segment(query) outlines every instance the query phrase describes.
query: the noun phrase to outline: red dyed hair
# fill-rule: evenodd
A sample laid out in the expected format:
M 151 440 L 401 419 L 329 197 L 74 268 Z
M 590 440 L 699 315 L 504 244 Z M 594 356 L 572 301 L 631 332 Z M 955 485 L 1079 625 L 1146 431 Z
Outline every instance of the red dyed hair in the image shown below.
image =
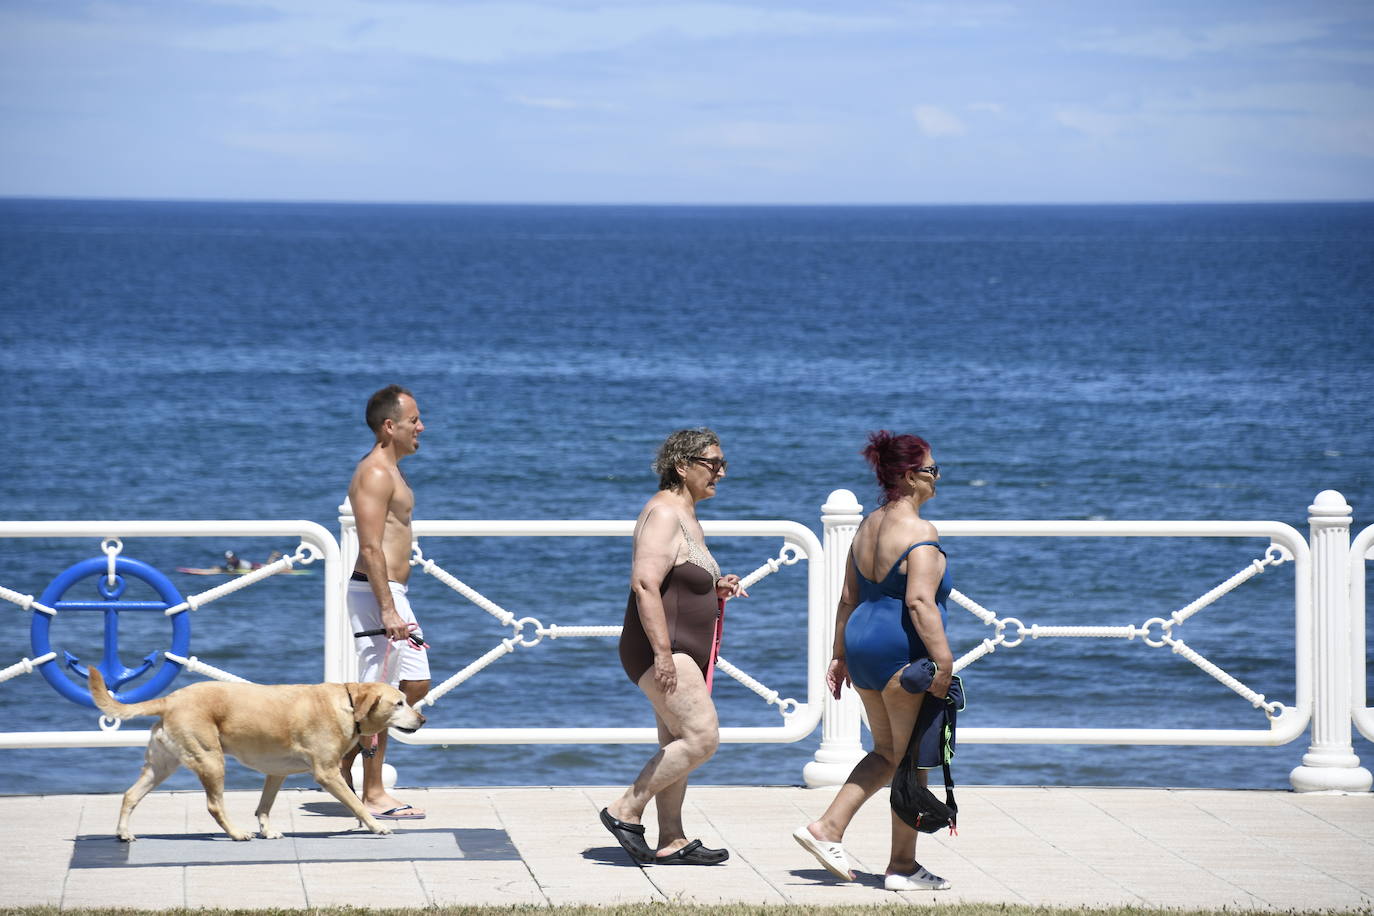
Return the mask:
M 879 486 L 883 491 L 883 503 L 903 496 L 900 481 L 907 470 L 925 466 L 928 462 L 931 450 L 929 443 L 921 437 L 910 434 L 894 434 L 887 430 L 880 430 L 870 434 L 868 443 L 861 453 L 874 468 Z

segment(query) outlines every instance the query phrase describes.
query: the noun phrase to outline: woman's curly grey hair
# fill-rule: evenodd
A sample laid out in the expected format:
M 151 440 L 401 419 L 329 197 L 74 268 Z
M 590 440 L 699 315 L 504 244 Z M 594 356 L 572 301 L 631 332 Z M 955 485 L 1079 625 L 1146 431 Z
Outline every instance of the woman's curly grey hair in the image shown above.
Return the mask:
M 718 437 L 710 428 L 701 427 L 679 430 L 669 435 L 658 449 L 653 465 L 653 470 L 659 474 L 659 490 L 677 490 L 681 488 L 683 480 L 676 467 L 699 455 L 710 446 L 719 446 L 720 442 Z

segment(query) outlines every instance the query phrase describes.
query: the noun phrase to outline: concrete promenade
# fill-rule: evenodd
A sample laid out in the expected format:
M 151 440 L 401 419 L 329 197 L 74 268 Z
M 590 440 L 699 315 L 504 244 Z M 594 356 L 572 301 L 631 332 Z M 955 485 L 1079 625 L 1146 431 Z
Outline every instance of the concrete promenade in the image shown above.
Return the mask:
M 133 815 L 139 842 L 124 845 L 112 838 L 120 803 L 118 795 L 0 796 L 0 906 L 191 908 L 422 907 L 467 904 L 757 903 L 794 905 L 986 902 L 1015 904 L 1374 912 L 1374 796 L 1326 796 L 1260 791 L 960 787 L 961 833 L 921 838 L 920 862 L 953 882 L 951 891 L 895 894 L 880 888 L 889 827 L 885 793 L 870 801 L 845 838 L 860 879 L 850 885 L 835 880 L 793 841 L 789 833 L 824 810 L 831 792 L 791 787 L 693 787 L 688 792 L 686 821 L 708 846 L 727 846 L 732 858 L 718 867 L 635 867 L 599 823 L 597 813 L 619 790 L 603 787 L 406 789 L 396 793 L 429 811 L 427 820 L 400 823 L 390 838 L 350 830 L 357 824 L 323 791 L 285 790 L 276 801 L 274 823 L 288 838 L 234 843 L 217 830 L 198 791 L 154 792 Z M 229 792 L 229 811 L 242 827 L 252 827 L 256 792 Z

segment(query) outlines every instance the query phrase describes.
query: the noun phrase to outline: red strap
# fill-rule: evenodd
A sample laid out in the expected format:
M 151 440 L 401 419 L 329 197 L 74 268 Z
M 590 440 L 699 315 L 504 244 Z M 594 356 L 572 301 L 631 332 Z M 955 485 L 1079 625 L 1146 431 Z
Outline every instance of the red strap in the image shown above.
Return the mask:
M 414 622 L 407 623 L 407 629 L 408 633 L 413 633 L 419 630 L 418 624 Z M 417 649 L 422 650 L 426 650 L 430 648 L 429 644 L 423 641 L 423 635 L 419 644 L 414 646 Z
M 719 611 L 714 630 L 712 649 L 705 676 L 705 683 L 709 694 L 712 690 L 713 676 L 723 636 L 723 619 L 726 600 L 722 598 L 718 599 Z

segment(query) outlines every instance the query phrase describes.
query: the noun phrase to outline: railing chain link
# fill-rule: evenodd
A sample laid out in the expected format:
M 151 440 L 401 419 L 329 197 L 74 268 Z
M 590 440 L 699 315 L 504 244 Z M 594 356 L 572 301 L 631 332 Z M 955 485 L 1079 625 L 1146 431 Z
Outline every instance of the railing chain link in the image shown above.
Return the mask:
M 1265 696 L 1253 690 L 1174 636 L 1172 629 L 1269 567 L 1279 565 L 1293 558 L 1285 548 L 1271 542 L 1262 559 L 1257 559 L 1220 584 L 1166 618 L 1151 617 L 1140 626 L 1046 626 L 1035 624 L 1028 627 L 1015 617 L 998 618 L 996 614 L 956 590 L 950 591 L 950 598 L 995 630 L 993 635 L 959 658 L 954 665 L 955 673 L 1002 647 L 1014 648 L 1022 644 L 1027 634 L 1031 639 L 1048 638 L 1114 638 L 1131 640 L 1139 636 L 1144 644 L 1153 648 L 1170 647 L 1172 651 L 1186 659 L 1265 713 L 1271 720 L 1280 717 L 1286 707 L 1282 702 L 1266 700 Z M 1015 629 L 1015 639 L 1008 638 L 1008 629 Z M 1152 635 L 1152 630 L 1157 624 L 1160 635 Z
M 416 566 L 445 584 L 494 617 L 504 626 L 514 625 L 517 619 L 515 615 L 496 604 L 440 567 L 433 561 L 425 558 L 418 542 L 413 542 L 412 547 L 412 557 L 409 565 Z
M 38 611 L 52 617 L 56 615 L 56 610 L 37 601 L 34 596 L 26 594 L 0 586 L 0 598 L 20 606 L 25 611 Z
M 23 658 L 18 662 L 0 671 L 0 683 L 25 674 L 32 673 L 36 667 L 56 659 L 56 653 L 51 651 L 34 659 Z
M 492 616 L 504 626 L 513 627 L 512 635 L 427 693 L 415 706 L 434 705 L 442 697 L 502 657 L 520 648 L 534 647 L 544 639 L 619 637 L 622 626 L 573 626 L 545 625 L 537 618 L 530 616 L 519 617 L 484 596 L 425 556 L 418 542 L 413 542 L 410 563 L 435 578 Z M 717 669 L 729 675 L 770 704 L 776 706 L 784 717 L 792 715 L 801 705 L 794 698 L 781 699 L 778 692 L 770 689 L 719 656 L 716 663 Z M 746 589 L 785 566 L 795 565 L 803 556 L 802 548 L 785 540 L 778 556 L 767 561 L 741 580 L 741 587 Z
M 169 617 L 204 605 L 270 577 L 293 568 L 295 564 L 307 565 L 324 556 L 315 546 L 301 542 L 293 554 L 279 559 L 221 585 L 187 598 L 180 604 L 167 608 L 163 613 Z M 252 682 L 203 662 L 194 657 L 186 659 L 167 651 L 165 657 L 189 670 L 220 680 L 248 683 Z M 26 611 L 36 611 L 54 618 L 58 611 L 37 601 L 33 596 L 0 586 L 0 599 L 11 602 Z M 50 652 L 32 660 L 25 658 L 15 664 L 0 670 L 0 684 L 20 675 L 31 673 L 39 666 L 55 659 L 56 653 Z M 107 558 L 106 585 L 112 589 L 116 583 L 116 563 L 123 547 L 121 539 L 110 537 L 102 540 L 100 548 Z M 106 731 L 119 728 L 119 719 L 109 720 L 102 715 L 100 727 Z
M 117 580 L 116 571 L 117 556 L 122 552 L 122 540 L 116 537 L 102 539 L 101 549 L 107 556 L 107 588 L 114 589 Z
M 195 656 L 183 657 L 171 652 L 164 652 L 165 657 L 170 660 L 181 665 L 187 670 L 221 681 L 239 683 L 255 683 L 249 680 L 216 667 L 200 660 Z
M 169 608 L 163 613 L 169 617 L 190 610 L 194 611 L 213 601 L 238 591 L 269 577 L 292 569 L 296 563 L 307 565 L 324 555 L 312 545 L 301 542 L 294 554 L 282 557 L 259 568 L 206 591 L 186 598 L 182 603 Z

